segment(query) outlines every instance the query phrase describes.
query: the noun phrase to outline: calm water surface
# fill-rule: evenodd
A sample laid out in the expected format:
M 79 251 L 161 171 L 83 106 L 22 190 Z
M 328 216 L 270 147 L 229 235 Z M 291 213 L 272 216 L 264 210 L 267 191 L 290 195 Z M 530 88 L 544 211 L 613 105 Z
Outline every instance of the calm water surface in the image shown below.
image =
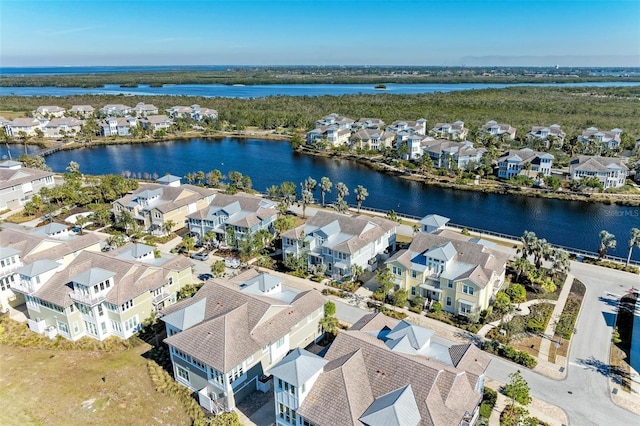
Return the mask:
M 272 185 L 288 180 L 298 184 L 310 175 L 319 182 L 321 177 L 328 176 L 334 184 L 342 180 L 350 190 L 347 202 L 355 204 L 354 190 L 358 184 L 366 187 L 370 195 L 362 205 L 419 216 L 434 213 L 449 217 L 453 223 L 520 236 L 524 230 L 530 230 L 556 244 L 593 251 L 597 249 L 599 231 L 605 229 L 618 237 L 618 249 L 609 254 L 626 257 L 628 236 L 632 227 L 640 227 L 640 208 L 501 195 L 438 188 L 385 175 L 348 160 L 314 157 L 293 152 L 287 142 L 226 138 L 222 139 L 194 139 L 186 141 L 173 141 L 150 144 L 106 146 L 80 150 L 59 152 L 47 157 L 46 162 L 54 171 L 63 172 L 70 161 L 78 161 L 82 172 L 94 174 L 119 173 L 125 171 L 163 175 L 167 173 L 182 176 L 190 172 L 218 169 L 224 173 L 235 170 L 251 177 L 255 189 L 261 191 Z M 327 203 L 335 200 L 335 188 L 333 193 L 327 195 Z M 640 260 L 640 250 L 635 250 L 634 259 Z M 322 197 L 318 189 L 315 195 L 318 200 Z

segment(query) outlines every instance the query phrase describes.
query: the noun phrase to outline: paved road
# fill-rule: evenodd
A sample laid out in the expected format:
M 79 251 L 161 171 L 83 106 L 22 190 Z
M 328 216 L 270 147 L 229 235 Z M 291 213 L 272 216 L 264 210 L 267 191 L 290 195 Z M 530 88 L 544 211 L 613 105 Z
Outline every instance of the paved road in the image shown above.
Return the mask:
M 577 325 L 578 332 L 571 343 L 567 378 L 559 382 L 525 369 L 521 370 L 524 378 L 528 381 L 534 396 L 561 407 L 566 411 L 571 425 L 623 425 L 640 424 L 640 417 L 617 406 L 611 400 L 608 385 L 609 344 L 613 328 L 618 297 L 630 289 L 632 285 L 638 286 L 639 276 L 580 263 L 572 262 L 572 274 L 587 287 L 582 309 Z M 508 375 L 519 368 L 516 364 L 494 357 L 487 372 L 488 376 L 503 383 L 508 382 Z

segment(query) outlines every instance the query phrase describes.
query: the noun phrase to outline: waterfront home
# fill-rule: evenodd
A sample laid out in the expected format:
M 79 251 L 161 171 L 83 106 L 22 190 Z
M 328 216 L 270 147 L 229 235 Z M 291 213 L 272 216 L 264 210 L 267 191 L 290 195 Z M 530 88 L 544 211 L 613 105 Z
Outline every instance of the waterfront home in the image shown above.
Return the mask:
M 432 136 L 445 139 L 456 140 L 465 140 L 468 133 L 468 129 L 464 127 L 464 121 L 457 121 L 453 123 L 437 123 L 429 132 Z
M 200 240 L 208 231 L 215 232 L 217 240 L 236 247 L 238 243 L 259 230 L 263 229 L 273 232 L 273 224 L 277 218 L 277 203 L 260 197 L 244 194 L 229 195 L 217 193 L 208 206 L 187 216 L 188 226 L 190 232 L 197 235 Z
M 279 277 L 266 273 L 260 274 L 254 270 L 248 270 L 232 279 L 214 279 L 207 281 L 195 296 L 167 308 L 161 312 L 161 319 L 166 325 L 167 337 L 164 341 L 169 347 L 174 376 L 177 382 L 196 392 L 201 406 L 213 413 L 218 413 L 236 410 L 236 404 L 258 389 L 264 392 L 269 390 L 270 382 L 262 383 L 259 379 L 292 349 L 308 346 L 323 334 L 319 323 L 323 316 L 324 297 L 316 290 L 301 291 Z
M 326 265 L 326 274 L 337 280 L 352 275 L 352 268 L 356 265 L 367 271 L 372 271 L 376 268 L 378 261 L 386 259 L 391 252 L 395 251 L 397 223 L 381 217 L 360 215 L 354 217 L 330 212 L 320 211 L 303 225 L 285 232 L 281 235 L 284 259 L 290 256 L 305 256 L 310 269 L 322 264 Z
M 604 189 L 621 187 L 625 185 L 627 176 L 629 175 L 629 168 L 620 158 L 581 155 L 570 160 L 570 176 L 572 180 L 579 180 L 584 178 L 595 177 L 602 184 Z
M 22 166 L 22 163 L 14 161 L 5 161 L 0 164 L 0 210 L 14 209 L 24 205 L 28 201 L 43 188 L 52 188 L 55 186 L 54 173 L 37 169 L 26 168 Z
M 58 335 L 74 341 L 86 336 L 98 340 L 103 340 L 109 337 L 129 338 L 141 329 L 143 321 L 151 317 L 161 308 L 176 301 L 178 291 L 184 286 L 192 282 L 191 261 L 181 256 L 159 254 L 154 247 L 134 243 L 109 253 L 82 251 L 66 266 L 48 259 L 37 260 L 18 269 L 19 280 L 12 284 L 12 289 L 24 294 L 28 312 L 28 322 L 30 330 L 52 337 Z
M 5 119 L 4 117 L 0 116 L 0 129 L 5 129 L 7 125 L 7 124 L 11 123 L 11 120 Z M 5 132 L 6 134 L 6 129 Z
M 500 124 L 495 121 L 490 120 L 480 128 L 480 132 L 488 134 L 493 136 L 500 137 L 505 137 L 510 140 L 514 140 L 516 135 L 516 128 L 515 128 L 508 124 Z
M 484 148 L 474 148 L 473 143 L 468 141 L 460 142 L 438 139 L 434 139 L 429 137 L 420 142 L 421 155 L 428 155 L 433 161 L 434 167 L 439 168 L 451 168 L 464 169 L 471 164 L 478 164 L 487 150 Z
M 84 120 L 80 120 L 73 117 L 65 117 L 61 118 L 54 118 L 48 122 L 43 128 L 44 137 L 49 138 L 59 138 L 65 135 L 72 136 L 80 131 L 85 122 Z
M 66 225 L 55 223 L 51 223 L 31 231 L 4 228 L 0 233 L 0 308 L 15 307 L 24 303 L 24 297 L 22 293 L 13 291 L 12 286 L 17 285 L 19 277 L 16 270 L 24 265 L 30 264 L 38 260 L 50 259 L 66 267 L 82 250 L 100 251 L 100 238 L 94 234 L 87 234 L 80 236 L 69 233 Z
M 34 117 L 55 118 L 60 118 L 65 116 L 66 109 L 58 106 L 39 106 L 36 110 L 32 112 Z
M 323 126 L 318 127 L 307 133 L 306 139 L 308 144 L 315 144 L 321 142 L 326 142 L 329 148 L 331 146 L 335 147 L 348 145 L 351 134 L 351 130 L 347 128 L 341 128 L 338 124 L 333 124 L 335 125 Z
M 321 119 L 316 121 L 316 126 L 321 127 L 336 126 L 337 128 L 342 130 L 346 129 L 351 130 L 354 122 L 354 120 L 340 115 L 336 113 L 333 113 L 326 116 Z
M 584 131 L 581 135 L 578 136 L 578 142 L 586 144 L 594 144 L 598 145 L 601 152 L 607 150 L 616 150 L 620 148 L 622 130 L 615 128 L 609 131 L 603 131 L 599 130 L 595 127 L 590 127 Z
M 99 110 L 99 113 L 104 116 L 124 116 L 128 115 L 132 113 L 132 108 L 128 106 L 120 104 L 108 104 Z
M 69 111 L 70 114 L 83 118 L 87 118 L 91 117 L 94 113 L 94 109 L 93 106 L 89 105 L 72 105 L 71 109 Z
M 352 125 L 353 130 L 363 129 L 370 130 L 381 130 L 385 125 L 384 121 L 380 119 L 374 118 L 361 118 Z
M 554 124 L 548 127 L 540 126 L 533 126 L 527 134 L 527 138 L 531 140 L 539 140 L 544 143 L 545 147 L 549 148 L 553 142 L 561 146 L 563 145 L 566 134 L 563 130 L 562 132 L 560 125 Z
M 136 190 L 113 202 L 113 212 L 118 221 L 122 214 L 129 214 L 134 221 L 140 226 L 144 232 L 149 232 L 155 235 L 162 235 L 166 233 L 165 225 L 168 220 L 172 221 L 176 230 L 185 226 L 188 215 L 208 206 L 216 194 L 214 190 L 187 184 L 180 184 L 180 180 L 170 179 L 166 176 L 158 180 L 159 183 L 151 183 L 142 185 Z
M 429 300 L 440 302 L 443 310 L 456 314 L 475 317 L 483 310 L 488 308 L 491 299 L 504 284 L 505 274 L 508 255 L 492 248 L 490 243 L 482 241 L 477 243 L 465 236 L 448 230 L 441 230 L 430 233 L 417 233 L 408 248 L 400 251 L 387 260 L 386 264 L 390 268 L 395 280 L 396 289 L 404 289 L 410 294 L 410 298 L 420 296 Z
M 141 117 L 154 116 L 158 114 L 158 108 L 152 104 L 146 104 L 143 102 L 138 102 L 135 107 L 133 107 L 131 112 L 134 116 Z
M 394 140 L 395 136 L 392 132 L 384 131 L 377 129 L 372 129 L 364 128 L 356 131 L 351 137 L 351 142 L 355 148 L 366 150 L 374 150 L 378 151 L 384 148 L 391 148 Z
M 432 233 L 444 230 L 446 225 L 450 220 L 449 218 L 435 214 L 431 214 L 424 217 L 419 221 L 420 227 L 420 231 L 424 233 Z
M 415 121 L 406 121 L 402 120 L 394 121 L 391 125 L 387 126 L 386 131 L 394 133 L 397 135 L 403 134 L 407 137 L 414 134 L 421 135 L 426 135 L 426 121 L 423 117 Z
M 534 151 L 529 148 L 525 148 L 520 150 L 510 150 L 504 153 L 497 159 L 498 169 L 498 178 L 508 179 L 517 176 L 522 171 L 531 171 L 541 173 L 545 176 L 550 176 L 553 162 L 554 156 L 548 153 Z
M 202 121 L 206 119 L 210 119 L 214 120 L 218 118 L 218 111 L 214 109 L 204 108 L 200 107 L 200 105 L 195 104 L 191 106 L 191 116 L 194 120 L 198 122 Z
M 131 134 L 131 129 L 137 126 L 138 122 L 137 118 L 128 116 L 129 117 L 109 117 L 105 119 L 99 123 L 100 131 L 101 136 L 126 136 Z
M 378 313 L 366 315 L 350 329 L 339 333 L 323 357 L 311 353 L 303 349 L 296 349 L 270 370 L 274 380 L 275 420 L 277 426 L 306 425 L 430 425 L 439 426 L 475 424 L 479 414 L 479 405 L 482 399 L 486 371 L 491 358 L 472 344 L 446 345 L 432 341 L 433 331 L 408 322 L 395 320 Z
M 20 132 L 24 132 L 28 136 L 36 136 L 37 134 L 36 130 L 41 130 L 41 121 L 35 118 L 24 118 L 20 117 L 13 120 L 5 124 L 5 131 L 7 135 L 15 138 L 20 136 Z
M 150 129 L 154 133 L 160 130 L 168 130 L 172 124 L 172 120 L 165 115 L 151 115 L 143 118 L 139 120 L 141 126 L 145 129 Z
M 183 106 L 174 106 L 170 108 L 165 110 L 170 117 L 174 119 L 179 118 L 187 118 L 192 116 L 192 109 L 191 107 Z

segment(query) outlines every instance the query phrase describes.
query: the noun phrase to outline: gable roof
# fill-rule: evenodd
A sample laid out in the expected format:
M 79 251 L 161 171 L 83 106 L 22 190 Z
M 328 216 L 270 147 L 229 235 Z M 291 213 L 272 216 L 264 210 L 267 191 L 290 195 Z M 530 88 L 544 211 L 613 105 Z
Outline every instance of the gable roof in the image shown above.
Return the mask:
M 269 373 L 297 387 L 299 387 L 310 379 L 316 374 L 321 371 L 328 362 L 324 358 L 299 348 L 296 348 L 275 366 L 271 368 Z
M 419 223 L 431 227 L 439 228 L 446 225 L 450 220 L 449 218 L 435 214 L 431 214 L 422 218 Z

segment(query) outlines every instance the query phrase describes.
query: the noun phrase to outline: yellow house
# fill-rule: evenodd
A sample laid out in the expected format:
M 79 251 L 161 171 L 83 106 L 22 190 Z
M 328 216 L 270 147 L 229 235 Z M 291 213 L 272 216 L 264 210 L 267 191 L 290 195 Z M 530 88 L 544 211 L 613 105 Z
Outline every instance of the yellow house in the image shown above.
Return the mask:
M 447 230 L 440 230 L 433 234 L 418 233 L 408 248 L 397 253 L 386 262 L 395 279 L 396 289 L 405 289 L 411 297 L 421 296 L 429 301 L 437 301 L 441 303 L 443 310 L 460 315 L 477 315 L 482 310 L 488 308 L 491 298 L 503 286 L 508 255 L 492 248 L 492 243 L 481 240 L 475 240 Z

